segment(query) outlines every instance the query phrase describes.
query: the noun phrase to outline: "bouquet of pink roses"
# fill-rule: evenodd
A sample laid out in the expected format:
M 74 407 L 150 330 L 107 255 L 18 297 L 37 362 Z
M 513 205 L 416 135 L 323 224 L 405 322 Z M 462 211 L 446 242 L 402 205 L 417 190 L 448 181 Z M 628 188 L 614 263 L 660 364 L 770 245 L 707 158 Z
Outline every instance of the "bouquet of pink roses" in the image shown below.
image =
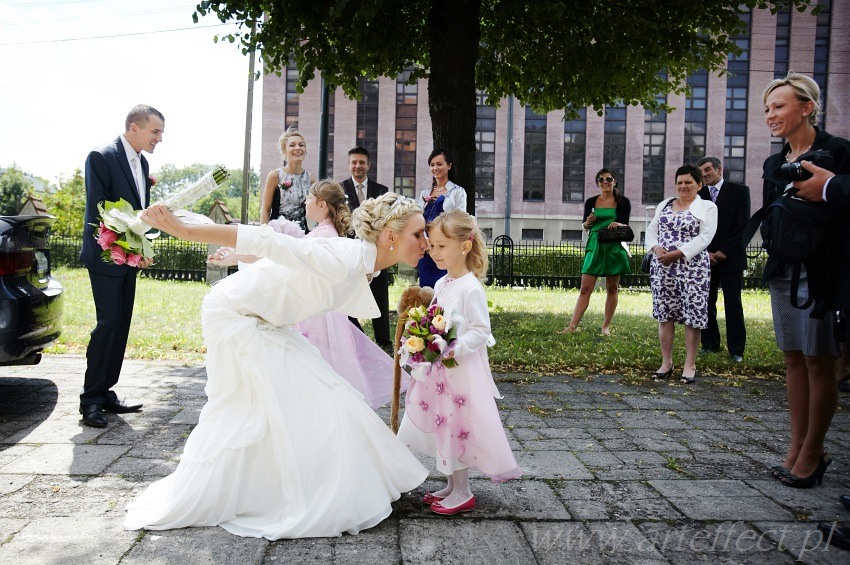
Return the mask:
M 95 235 L 97 242 L 103 250 L 102 255 L 103 262 L 111 262 L 119 265 L 126 264 L 134 267 L 145 268 L 153 264 L 154 252 L 151 241 L 159 236 L 159 232 L 148 233 L 151 227 L 140 219 L 141 211 L 135 210 L 131 204 L 122 199 L 115 202 L 109 201 L 98 203 L 99 219 Z M 219 166 L 194 183 L 165 200 L 164 204 L 172 211 L 187 205 L 210 193 L 227 180 L 229 174 L 227 170 Z M 155 180 L 151 178 L 153 185 Z
M 133 267 L 146 268 L 152 264 L 154 253 L 151 241 L 159 236 L 159 232 L 151 234 L 147 233 L 149 226 L 137 218 L 137 211 L 133 209 L 132 205 L 120 198 L 117 202 L 110 202 L 98 203 L 98 208 L 100 221 L 95 234 L 97 242 L 103 250 L 101 257 L 104 262 L 112 262 L 118 265 L 126 264 Z
M 435 303 L 427 308 L 419 306 L 410 309 L 407 313 L 408 319 L 404 327 L 400 344 L 399 357 L 399 364 L 409 372 L 413 378 L 424 380 L 434 365 L 439 364 L 447 368 L 452 368 L 459 365 L 454 358 L 447 358 L 448 353 L 453 350 L 457 338 L 456 333 L 456 328 L 452 321 L 451 314 Z

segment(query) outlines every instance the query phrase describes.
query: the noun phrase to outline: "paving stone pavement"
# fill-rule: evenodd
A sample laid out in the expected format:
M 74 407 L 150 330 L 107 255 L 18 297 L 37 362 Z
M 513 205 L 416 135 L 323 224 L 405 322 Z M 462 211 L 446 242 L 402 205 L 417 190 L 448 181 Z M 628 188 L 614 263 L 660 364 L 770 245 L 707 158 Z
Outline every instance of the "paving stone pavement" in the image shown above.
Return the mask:
M 705 378 L 688 388 L 677 384 L 629 384 L 617 376 L 595 375 L 590 377 L 497 375 L 504 398 L 498 402 L 518 461 L 526 473 L 522 479 L 497 485 L 474 473 L 472 481 L 478 504 L 474 512 L 449 518 L 434 516 L 418 501 L 425 489 L 440 488 L 440 477 L 435 471 L 418 490 L 402 495 L 389 519 L 360 535 L 335 538 L 269 541 L 234 536 L 220 528 L 192 528 L 160 532 L 124 531 L 122 525 L 125 505 L 151 482 L 172 472 L 204 402 L 205 368 L 155 361 L 126 361 L 118 388 L 119 395 L 145 404 L 144 413 L 109 416 L 110 426 L 99 431 L 79 424 L 78 397 L 86 359 L 78 356 L 46 356 L 39 366 L 0 368 L 0 564 L 135 564 L 420 563 L 558 564 L 563 563 L 850 563 L 850 553 L 827 545 L 815 526 L 819 522 L 850 522 L 850 514 L 836 501 L 839 494 L 850 493 L 850 396 L 843 395 L 826 445 L 834 460 L 821 487 L 803 491 L 785 488 L 769 476 L 769 467 L 780 462 L 788 435 L 784 385 L 777 381 L 750 381 L 735 387 L 719 379 Z M 378 412 L 387 421 L 388 409 Z

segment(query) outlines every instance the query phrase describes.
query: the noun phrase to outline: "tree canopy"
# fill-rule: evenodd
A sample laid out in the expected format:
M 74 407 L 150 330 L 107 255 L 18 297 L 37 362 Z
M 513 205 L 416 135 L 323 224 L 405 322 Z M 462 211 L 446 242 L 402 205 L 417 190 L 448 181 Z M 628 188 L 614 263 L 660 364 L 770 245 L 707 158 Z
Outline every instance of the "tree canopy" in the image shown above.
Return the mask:
M 241 22 L 240 32 L 226 38 L 241 45 L 244 52 L 255 47 L 260 51 L 266 72 L 277 72 L 291 60 L 298 66 L 300 89 L 313 79 L 316 71 L 351 97 L 358 96 L 358 78 L 395 77 L 405 69 L 416 67 L 411 79 L 429 76 L 429 103 L 435 147 L 445 146 L 453 150 L 458 183 L 468 190 L 470 211 L 474 210 L 474 143 L 476 89 L 486 92 L 491 105 L 510 95 L 539 113 L 564 108 L 569 115 L 589 105 L 598 111 L 613 103 L 640 104 L 651 110 L 659 109 L 658 95 L 685 91 L 687 75 L 699 69 L 724 72 L 727 53 L 741 53 L 734 37 L 745 30 L 739 16 L 752 8 L 795 8 L 803 12 L 813 0 L 725 0 L 686 2 L 679 0 L 588 0 L 584 2 L 524 0 L 367 0 L 256 0 L 214 1 L 201 0 L 193 17 L 213 13 L 222 21 Z
M 185 186 L 196 181 L 213 169 L 214 165 L 196 163 L 183 167 L 178 167 L 172 164 L 165 164 L 156 172 L 152 176 L 156 178 L 156 183 L 151 190 L 151 202 L 163 200 Z M 232 216 L 238 219 L 241 209 L 242 181 L 242 169 L 230 169 L 230 176 L 224 185 L 199 200 L 192 205 L 192 211 L 207 215 L 216 199 L 225 203 Z M 249 219 L 259 220 L 259 174 L 251 168 L 249 172 Z
M 12 216 L 17 215 L 23 203 L 24 198 L 33 190 L 33 183 L 28 179 L 20 168 L 15 165 L 11 165 L 0 177 L 0 215 L 7 215 Z
M 55 217 L 56 221 L 53 226 L 53 232 L 60 234 L 82 234 L 85 212 L 85 202 L 86 198 L 84 177 L 82 172 L 78 167 L 70 178 L 60 178 L 59 188 L 56 192 L 44 194 L 43 201 L 49 214 Z

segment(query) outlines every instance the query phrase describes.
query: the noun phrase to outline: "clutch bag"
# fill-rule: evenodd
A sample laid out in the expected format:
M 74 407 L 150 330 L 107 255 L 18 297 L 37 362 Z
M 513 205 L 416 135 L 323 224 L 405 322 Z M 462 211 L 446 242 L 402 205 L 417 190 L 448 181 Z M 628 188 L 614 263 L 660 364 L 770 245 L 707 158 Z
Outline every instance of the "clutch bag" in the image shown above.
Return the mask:
M 597 241 L 602 242 L 630 242 L 634 240 L 634 233 L 632 229 L 629 225 L 621 225 L 612 229 L 604 228 L 597 231 Z

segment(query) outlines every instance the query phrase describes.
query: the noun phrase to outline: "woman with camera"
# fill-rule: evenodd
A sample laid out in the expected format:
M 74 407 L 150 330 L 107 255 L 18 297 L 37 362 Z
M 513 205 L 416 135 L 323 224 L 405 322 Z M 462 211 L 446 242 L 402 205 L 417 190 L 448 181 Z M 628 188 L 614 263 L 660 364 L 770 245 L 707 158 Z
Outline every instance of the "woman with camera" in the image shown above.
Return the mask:
M 562 334 L 575 333 L 580 322 L 589 304 L 590 297 L 599 276 L 606 277 L 606 297 L 603 324 L 601 330 L 603 336 L 610 336 L 610 325 L 618 303 L 618 293 L 620 276 L 630 272 L 627 252 L 619 241 L 601 241 L 599 235 L 600 229 L 613 231 L 623 226 L 627 227 L 630 218 L 631 206 L 629 200 L 620 194 L 616 187 L 617 181 L 613 172 L 607 169 L 601 169 L 596 175 L 596 183 L 600 190 L 600 194 L 587 199 L 584 206 L 583 225 L 584 229 L 589 231 L 585 256 L 582 268 L 581 287 L 574 311 L 569 325 L 555 333 Z
M 808 488 L 820 483 L 831 460 L 824 450 L 824 439 L 836 408 L 835 359 L 838 354 L 837 340 L 833 330 L 834 312 L 826 311 L 821 319 L 809 317 L 817 302 L 804 309 L 795 308 L 791 303 L 792 269 L 770 256 L 764 270 L 769 283 L 775 335 L 785 360 L 787 397 L 790 415 L 790 443 L 783 463 L 773 467 L 772 474 L 785 485 L 796 488 Z M 786 78 L 772 81 L 763 91 L 766 122 L 772 136 L 786 138 L 786 143 L 780 152 L 767 158 L 764 164 L 763 204 L 767 206 L 783 194 L 794 179 L 788 167 L 779 172 L 783 164 L 796 163 L 800 157 L 817 150 L 827 151 L 831 155 L 836 174 L 850 173 L 850 141 L 833 136 L 817 127 L 821 111 L 819 86 L 810 77 L 791 72 Z M 809 296 L 810 283 L 815 279 L 815 273 L 802 268 L 797 293 L 800 302 Z M 847 246 L 840 238 L 836 245 Z M 763 235 L 768 235 L 763 224 Z

